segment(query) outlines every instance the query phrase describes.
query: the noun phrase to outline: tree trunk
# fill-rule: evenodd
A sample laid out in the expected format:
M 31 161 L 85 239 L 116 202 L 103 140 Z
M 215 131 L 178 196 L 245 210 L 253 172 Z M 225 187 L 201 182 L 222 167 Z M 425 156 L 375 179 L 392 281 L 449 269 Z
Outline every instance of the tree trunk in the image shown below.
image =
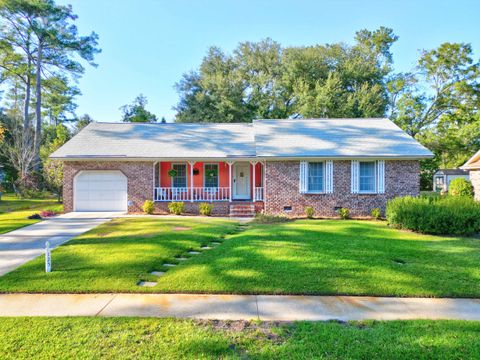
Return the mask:
M 31 97 L 31 79 L 30 74 L 27 74 L 26 85 L 24 109 L 24 118 L 23 125 L 24 131 L 28 131 L 29 127 L 30 127 L 29 110 L 30 103 Z M 28 71 L 30 71 L 31 61 L 30 57 L 29 56 L 28 63 Z
M 41 134 L 42 121 L 41 114 L 41 106 L 42 102 L 41 95 L 41 83 L 42 79 L 41 75 L 42 63 L 42 52 L 43 50 L 42 41 L 39 41 L 36 67 L 36 121 L 34 142 L 35 150 L 35 170 L 38 171 L 40 170 L 40 156 Z

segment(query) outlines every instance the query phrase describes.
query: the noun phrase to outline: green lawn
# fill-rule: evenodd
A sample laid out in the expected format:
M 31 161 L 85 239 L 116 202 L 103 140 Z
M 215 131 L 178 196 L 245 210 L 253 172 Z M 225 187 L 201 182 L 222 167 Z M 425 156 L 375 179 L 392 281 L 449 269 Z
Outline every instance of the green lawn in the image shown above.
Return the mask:
M 243 328 L 244 323 L 226 323 L 206 322 L 200 323 L 188 320 L 117 318 L 1 318 L 0 323 L 0 352 L 2 359 L 43 359 L 62 358 L 143 359 L 147 358 L 190 359 L 312 359 L 460 359 L 477 358 L 480 351 L 480 322 L 452 321 L 418 321 L 358 322 L 342 323 L 334 322 L 298 323 L 278 325 L 266 323 L 249 323 Z
M 19 199 L 11 194 L 4 194 L 0 203 L 0 234 L 1 234 L 29 225 L 34 224 L 40 220 L 28 219 L 29 216 L 42 210 L 53 210 L 60 213 L 63 209 L 62 205 L 58 203 L 55 199 Z
M 295 294 L 331 294 L 444 297 L 480 297 L 480 238 L 441 237 L 417 234 L 388 228 L 384 222 L 325 220 L 302 220 L 270 225 L 253 225 L 240 227 L 237 223 L 225 220 L 199 217 L 194 219 L 139 218 L 135 219 L 117 219 L 100 226 L 57 249 L 52 254 L 53 272 L 45 275 L 43 258 L 39 258 L 0 278 L 0 292 L 161 292 Z M 197 249 L 213 241 L 223 241 L 222 244 L 184 261 L 175 260 L 175 256 L 184 255 L 191 249 Z M 139 280 L 158 280 L 149 273 L 153 270 L 168 270 L 155 287 L 149 288 L 137 286 Z M 161 265 L 165 262 L 180 263 L 175 268 L 166 268 Z

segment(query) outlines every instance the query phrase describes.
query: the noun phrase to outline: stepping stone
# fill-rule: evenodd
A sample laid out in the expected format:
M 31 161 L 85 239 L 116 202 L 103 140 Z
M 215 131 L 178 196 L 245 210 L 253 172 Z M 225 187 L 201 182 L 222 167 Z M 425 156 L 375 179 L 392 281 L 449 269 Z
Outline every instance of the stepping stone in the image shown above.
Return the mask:
M 207 250 L 212 248 L 208 246 L 207 246 L 202 246 L 201 249 L 203 250 Z
M 189 251 L 188 254 L 195 255 L 200 254 L 200 252 L 196 251 Z
M 139 286 L 146 287 L 153 287 L 157 285 L 157 282 L 144 281 L 140 281 L 138 284 Z
M 173 267 L 177 266 L 177 264 L 165 263 L 163 264 L 162 265 L 162 266 L 167 267 Z
M 185 257 L 184 257 L 176 257 L 175 259 L 180 261 L 184 261 L 189 259 Z
M 158 271 L 153 271 L 149 274 L 156 276 L 158 276 L 159 277 L 164 275 L 165 273 L 166 272 Z

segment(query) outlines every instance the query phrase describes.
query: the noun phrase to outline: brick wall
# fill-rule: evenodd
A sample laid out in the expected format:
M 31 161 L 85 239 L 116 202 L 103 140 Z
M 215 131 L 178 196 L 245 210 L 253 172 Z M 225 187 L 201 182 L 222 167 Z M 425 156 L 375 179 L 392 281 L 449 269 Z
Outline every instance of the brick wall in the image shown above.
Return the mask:
M 470 180 L 474 188 L 475 199 L 478 201 L 480 201 L 480 169 L 478 170 L 471 170 L 470 173 Z
M 266 191 L 265 212 L 271 214 L 283 214 L 291 216 L 302 216 L 306 206 L 312 206 L 315 210 L 315 216 L 331 217 L 336 215 L 334 207 L 349 207 L 351 216 L 368 216 L 373 208 L 379 207 L 384 211 L 387 200 L 397 196 L 411 195 L 415 196 L 419 194 L 419 175 L 420 169 L 418 161 L 385 161 L 385 194 L 351 194 L 351 161 L 335 161 L 333 170 L 334 178 L 333 185 L 335 190 L 330 194 L 299 194 L 299 161 L 272 161 L 266 163 L 265 177 L 266 181 Z M 292 212 L 284 212 L 284 206 L 292 206 Z
M 63 193 L 64 211 L 67 212 L 73 211 L 73 182 L 75 175 L 82 170 L 119 170 L 128 178 L 128 201 L 132 203 L 128 208 L 128 212 L 141 212 L 144 201 L 148 199 L 152 199 L 153 193 L 153 162 L 119 161 L 78 161 L 72 162 L 68 161 L 64 163 L 64 184 Z

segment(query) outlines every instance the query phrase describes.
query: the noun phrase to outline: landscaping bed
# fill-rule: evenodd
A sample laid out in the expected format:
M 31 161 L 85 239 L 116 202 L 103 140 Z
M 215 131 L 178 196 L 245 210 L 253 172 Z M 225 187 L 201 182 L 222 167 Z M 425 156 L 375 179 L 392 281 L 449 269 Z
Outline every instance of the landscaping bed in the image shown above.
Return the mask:
M 122 218 L 106 223 L 52 251 L 52 273 L 45 274 L 43 257 L 39 258 L 0 278 L 0 292 L 50 292 L 54 293 L 113 292 L 272 294 L 347 295 L 449 297 L 480 297 L 480 242 L 478 238 L 451 237 L 425 235 L 389 228 L 385 222 L 345 220 L 299 220 L 282 223 L 241 225 L 233 221 L 205 218 L 144 218 L 136 219 Z M 139 281 L 155 282 L 152 287 L 137 286 Z M 160 277 L 149 274 L 153 271 L 166 272 Z M 164 263 L 171 263 L 174 267 L 165 267 Z M 208 245 L 209 249 L 201 249 L 202 245 Z M 180 255 L 188 260 L 179 260 Z M 188 254 L 192 250 L 199 254 Z

